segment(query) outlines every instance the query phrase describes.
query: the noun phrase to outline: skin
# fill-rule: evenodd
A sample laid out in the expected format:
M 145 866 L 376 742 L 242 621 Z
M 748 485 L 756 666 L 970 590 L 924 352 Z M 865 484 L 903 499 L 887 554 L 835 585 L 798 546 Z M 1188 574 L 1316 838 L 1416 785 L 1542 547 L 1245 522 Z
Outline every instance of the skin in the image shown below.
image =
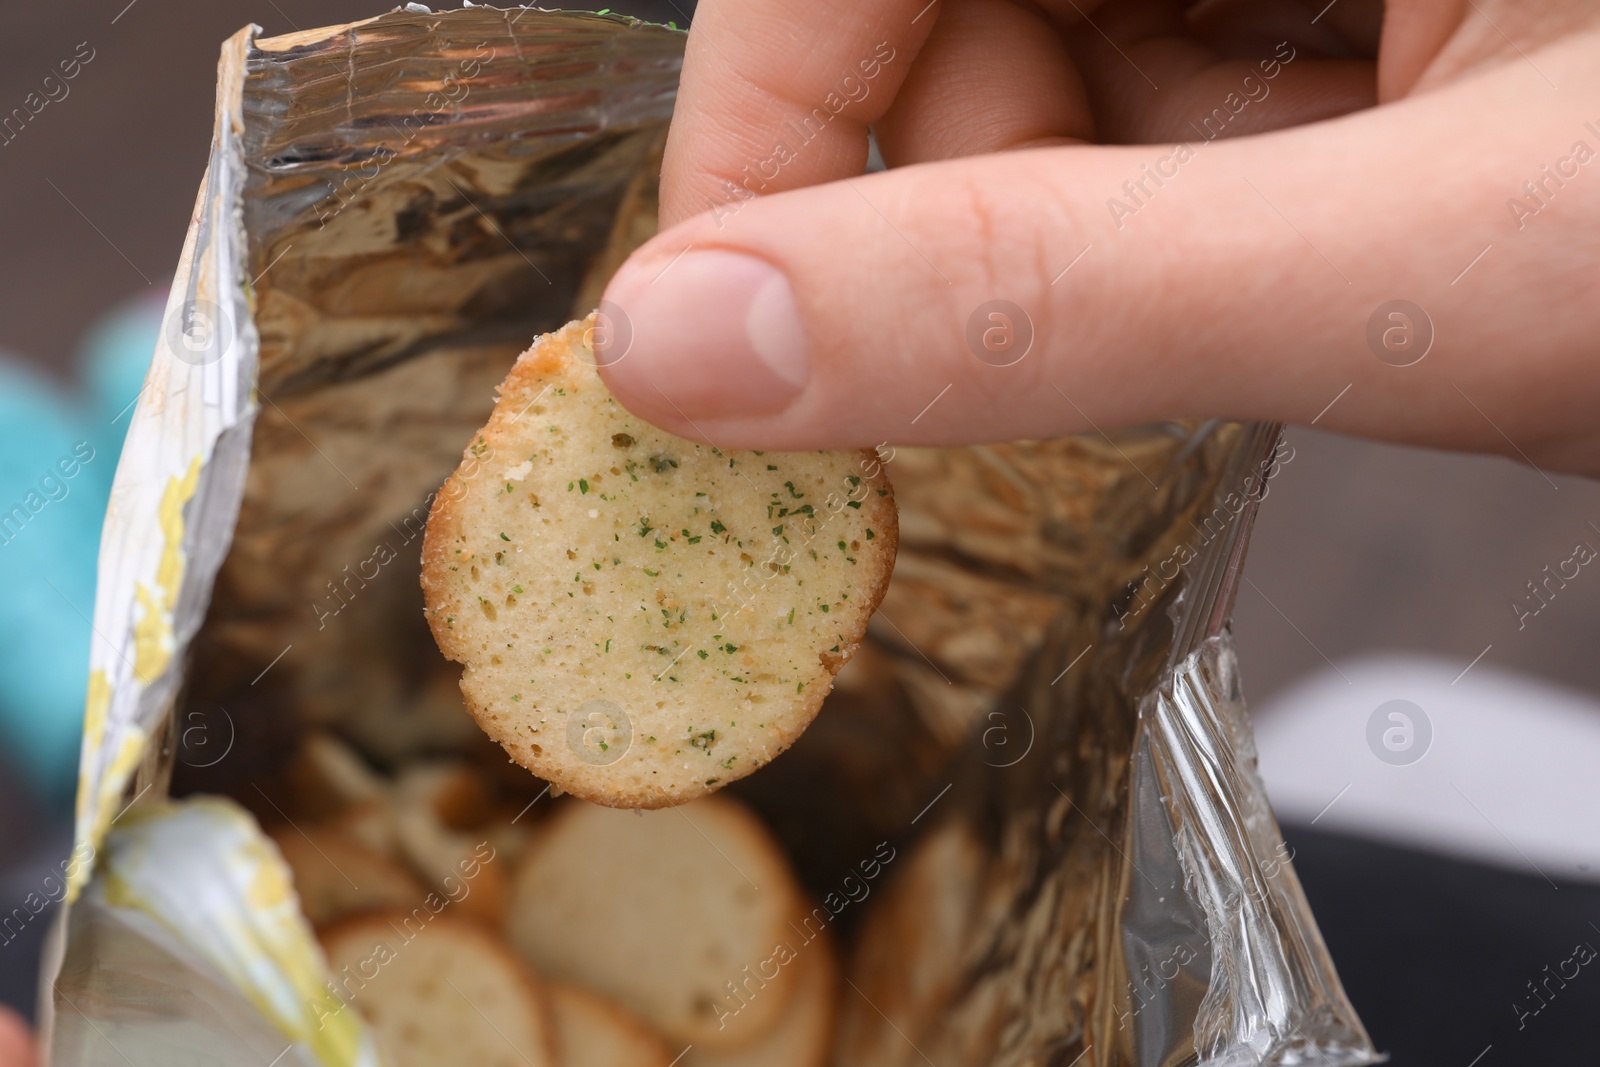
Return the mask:
M 0 1067 L 36 1067 L 36 1051 L 33 1037 L 25 1021 L 10 1009 L 0 1006 Z
M 630 348 L 599 345 L 609 386 L 631 410 L 675 433 L 729 447 L 781 449 L 967 443 L 1046 437 L 1178 417 L 1248 418 L 1306 424 L 1381 440 L 1505 455 L 1546 469 L 1599 475 L 1600 167 L 1570 160 L 1576 141 L 1600 153 L 1600 7 L 1577 0 L 1345 0 L 1186 3 L 1155 0 L 701 0 L 694 22 L 662 176 L 662 232 L 633 256 L 606 291 L 614 309 L 637 314 Z M 784 343 L 800 384 L 731 385 L 751 359 L 737 324 L 708 325 L 696 351 L 674 341 L 647 299 L 682 301 L 709 323 L 723 298 L 739 320 L 742 296 L 694 258 L 709 250 L 742 253 L 777 268 L 801 325 Z M 882 42 L 894 58 L 748 200 L 728 193 Z M 998 297 L 1018 305 L 1034 333 L 1026 357 L 1003 368 L 974 357 L 966 329 L 979 306 Z M 1381 304 L 1398 298 L 1423 307 L 1434 339 L 1424 359 L 1408 367 L 1378 358 L 1366 333 Z M 1123 186 L 1159 163 L 1170 176 L 1135 202 Z M 1233 94 L 1235 104 L 1215 141 L 1194 126 Z M 863 177 L 869 127 L 890 170 Z M 1261 77 L 1282 41 L 1295 57 Z M 1181 166 L 1168 158 L 1180 141 L 1195 151 Z M 1541 167 L 1569 172 L 1558 187 Z

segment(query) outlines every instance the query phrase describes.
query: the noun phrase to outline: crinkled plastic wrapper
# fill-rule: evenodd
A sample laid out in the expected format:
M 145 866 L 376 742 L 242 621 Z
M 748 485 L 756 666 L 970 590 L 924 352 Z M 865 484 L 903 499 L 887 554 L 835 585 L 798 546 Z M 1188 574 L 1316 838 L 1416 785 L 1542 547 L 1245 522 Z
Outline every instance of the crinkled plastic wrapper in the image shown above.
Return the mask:
M 447 753 L 474 760 L 512 802 L 538 803 L 541 784 L 485 747 L 425 629 L 418 586 L 420 534 L 430 501 L 491 409 L 495 387 L 528 341 L 592 307 L 611 269 L 654 230 L 655 181 L 683 52 L 680 32 L 611 16 L 473 7 L 434 15 L 412 6 L 363 23 L 262 41 L 242 30 L 222 50 L 214 142 L 159 343 L 117 475 L 101 553 L 70 904 L 54 931 L 42 978 L 50 1064 L 379 1064 L 381 1054 L 357 1013 L 342 1008 L 280 851 L 260 827 L 276 821 L 297 742 L 311 730 L 334 729 L 379 768 Z M 832 1046 L 838 1067 L 924 1063 L 1005 1065 L 1362 1064 L 1377 1060 L 1318 935 L 1257 776 L 1227 618 L 1254 511 L 1282 454 L 1276 426 L 1167 424 L 1106 436 L 944 450 L 880 447 L 901 504 L 901 552 L 888 596 L 816 723 L 788 754 L 730 788 L 765 819 L 843 936 L 848 961 Z

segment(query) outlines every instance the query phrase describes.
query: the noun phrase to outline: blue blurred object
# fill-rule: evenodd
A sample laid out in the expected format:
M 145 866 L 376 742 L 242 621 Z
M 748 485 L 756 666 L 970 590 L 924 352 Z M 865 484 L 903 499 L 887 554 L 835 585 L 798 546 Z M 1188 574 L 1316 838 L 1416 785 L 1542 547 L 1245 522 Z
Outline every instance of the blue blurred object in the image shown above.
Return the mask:
M 92 626 L 98 547 L 107 499 L 118 455 L 159 329 L 161 307 L 144 298 L 117 309 L 92 330 L 82 351 L 87 394 L 81 404 L 15 360 L 0 355 L 0 587 L 6 594 L 0 604 L 0 711 L 0 740 L 43 797 L 56 800 L 74 789 Z
M 99 530 L 110 480 L 109 464 L 92 442 L 87 418 L 61 392 L 11 361 L 0 361 L 0 586 L 8 594 L 0 603 L 0 625 L 9 637 L 0 644 L 0 730 L 35 786 L 54 795 L 72 782 L 84 698 Z

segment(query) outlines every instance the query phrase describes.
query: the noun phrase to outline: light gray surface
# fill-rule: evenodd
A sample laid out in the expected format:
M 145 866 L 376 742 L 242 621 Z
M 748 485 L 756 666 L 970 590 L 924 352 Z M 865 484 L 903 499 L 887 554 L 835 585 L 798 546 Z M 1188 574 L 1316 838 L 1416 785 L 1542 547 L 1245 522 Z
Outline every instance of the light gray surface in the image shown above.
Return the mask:
M 1349 680 L 1327 667 L 1278 694 L 1259 718 L 1256 739 L 1262 776 L 1276 814 L 1283 821 L 1477 861 L 1551 883 L 1600 882 L 1600 779 L 1592 771 L 1600 759 L 1600 700 L 1481 662 L 1462 678 L 1459 661 L 1386 655 L 1348 660 L 1342 669 Z
M 1488 648 L 1478 664 L 1519 671 L 1591 693 L 1600 693 L 1600 660 L 1594 645 L 1600 634 L 1600 566 L 1586 566 L 1535 616 L 1520 631 L 1511 600 L 1530 597 L 1526 584 L 1567 560 L 1580 540 L 1600 549 L 1600 482 L 1552 475 L 1499 458 L 1468 456 L 1362 442 L 1315 430 L 1290 429 L 1295 458 L 1283 466 L 1259 515 L 1234 616 L 1245 694 L 1256 709 L 1298 678 L 1363 653 L 1422 652 L 1459 660 L 1461 668 Z

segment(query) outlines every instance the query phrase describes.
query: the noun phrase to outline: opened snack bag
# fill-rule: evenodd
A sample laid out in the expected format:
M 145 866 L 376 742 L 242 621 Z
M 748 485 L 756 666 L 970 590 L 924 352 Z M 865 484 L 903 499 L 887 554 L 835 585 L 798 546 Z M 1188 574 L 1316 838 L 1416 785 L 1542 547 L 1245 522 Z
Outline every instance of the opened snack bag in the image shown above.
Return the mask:
M 45 958 L 45 1052 L 51 1065 L 793 1065 L 797 1067 L 1367 1064 L 1377 1059 L 1324 950 L 1258 779 L 1227 620 L 1254 512 L 1284 454 L 1276 426 L 1178 422 L 1101 436 L 964 448 L 792 454 L 723 451 L 668 436 L 616 405 L 594 368 L 594 331 L 627 329 L 622 310 L 598 305 L 610 271 L 655 231 L 656 179 L 685 39 L 679 31 L 605 14 L 412 6 L 360 23 L 263 40 L 245 29 L 223 47 L 213 146 L 152 368 L 133 419 L 105 523 L 68 905 Z

